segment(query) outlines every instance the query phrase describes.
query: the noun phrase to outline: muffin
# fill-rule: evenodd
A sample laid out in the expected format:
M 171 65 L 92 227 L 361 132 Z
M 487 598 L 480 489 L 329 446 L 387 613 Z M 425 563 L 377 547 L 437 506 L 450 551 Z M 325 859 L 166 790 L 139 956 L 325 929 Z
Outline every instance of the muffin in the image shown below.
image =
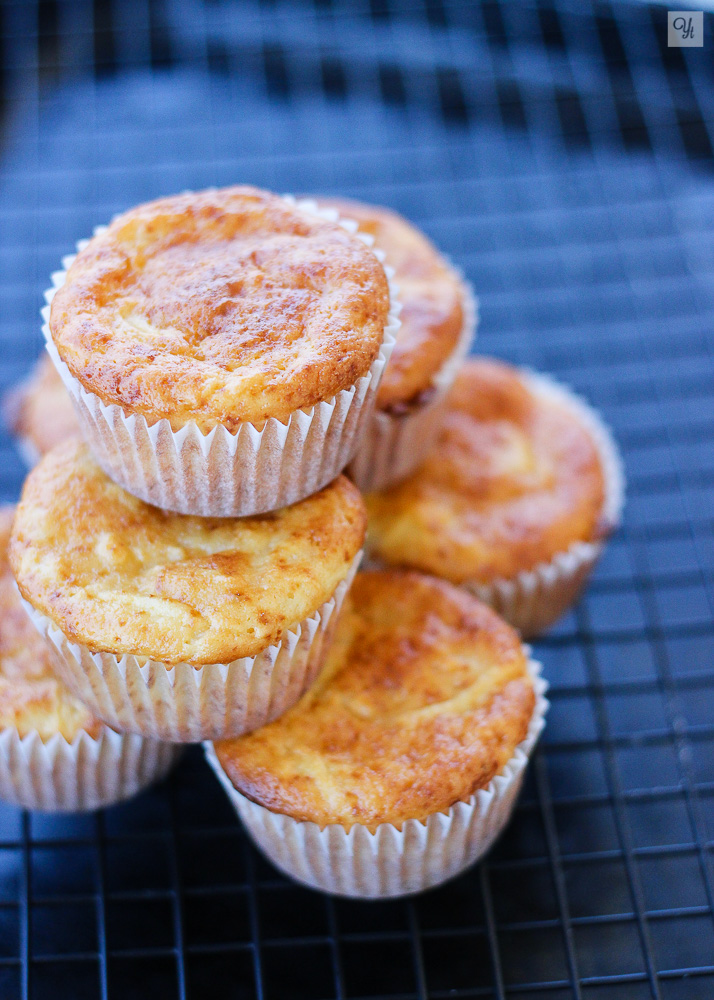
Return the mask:
M 68 811 L 87 810 L 112 804 L 133 795 L 165 775 L 179 753 L 178 748 L 129 734 L 118 734 L 104 725 L 54 676 L 52 650 L 37 633 L 24 610 L 7 561 L 7 550 L 15 508 L 0 508 L 0 799 L 31 809 Z
M 104 470 L 131 493 L 164 509 L 206 516 L 241 516 L 281 508 L 315 492 L 336 478 L 349 461 L 371 409 L 398 323 L 384 267 L 352 227 L 318 215 L 314 203 L 301 203 L 250 187 L 231 187 L 163 198 L 132 209 L 101 229 L 56 276 L 45 333 L 51 354 L 74 400 L 84 433 Z
M 487 850 L 509 818 L 531 750 L 545 721 L 544 685 L 514 630 L 473 596 L 445 582 L 419 574 L 387 571 L 358 573 L 344 607 L 325 665 L 314 685 L 291 710 L 274 723 L 242 738 L 217 742 L 206 754 L 254 841 L 280 870 L 313 887 L 340 894 L 369 897 L 402 895 L 436 885 L 461 871 Z
M 350 468 L 350 475 L 362 490 L 380 489 L 407 477 L 424 460 L 437 431 L 446 396 L 461 362 L 472 342 L 476 324 L 476 304 L 470 287 L 463 277 L 438 251 L 423 233 L 398 214 L 386 208 L 347 200 L 320 198 L 318 205 L 336 209 L 343 217 L 355 220 L 361 232 L 370 234 L 392 268 L 402 308 L 396 342 L 377 394 L 376 408 Z
M 169 741 L 188 742 L 239 734 L 275 718 L 297 700 L 320 668 L 322 646 L 354 573 L 365 534 L 366 517 L 359 491 L 343 476 L 308 499 L 277 512 L 240 519 L 206 519 L 160 511 L 125 492 L 103 473 L 85 444 L 75 439 L 56 447 L 29 474 L 16 515 L 9 557 L 21 593 L 36 624 L 57 649 L 57 671 L 73 692 L 110 726 Z
M 368 552 L 376 564 L 423 570 L 466 588 L 495 608 L 527 637 L 537 634 L 555 621 L 575 599 L 601 551 L 604 540 L 618 523 L 623 499 L 623 478 L 615 443 L 595 413 L 574 395 L 546 378 L 488 359 L 467 360 L 456 379 L 439 434 L 424 464 L 413 476 L 393 488 L 368 494 Z
M 47 353 L 43 352 L 36 362 L 28 379 L 10 390 L 3 401 L 3 409 L 6 422 L 10 430 L 16 437 L 20 451 L 28 466 L 34 465 L 39 458 L 63 440 L 78 433 L 79 427 L 73 404 L 55 367 Z

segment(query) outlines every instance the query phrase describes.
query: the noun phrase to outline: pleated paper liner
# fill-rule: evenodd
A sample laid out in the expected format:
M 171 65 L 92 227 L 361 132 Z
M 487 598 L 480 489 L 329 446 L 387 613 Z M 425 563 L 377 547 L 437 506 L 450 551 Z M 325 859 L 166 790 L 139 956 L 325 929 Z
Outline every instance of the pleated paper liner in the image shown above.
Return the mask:
M 122 734 L 103 726 L 96 738 L 82 730 L 71 743 L 58 733 L 44 741 L 35 730 L 22 737 L 15 728 L 0 731 L 0 799 L 30 810 L 73 812 L 91 810 L 115 804 L 137 794 L 166 775 L 181 754 L 182 748 L 175 745 L 149 740 L 133 734 Z
M 389 823 L 380 824 L 374 833 L 359 823 L 347 831 L 340 823 L 321 828 L 315 823 L 295 820 L 286 815 L 273 812 L 247 798 L 236 790 L 221 767 L 212 744 L 205 745 L 206 757 L 253 841 L 274 865 L 290 877 L 307 886 L 335 895 L 366 898 L 386 898 L 413 894 L 440 884 L 458 875 L 486 853 L 509 821 L 522 783 L 526 767 L 544 725 L 549 704 L 544 695 L 548 685 L 541 676 L 541 664 L 529 659 L 528 668 L 534 683 L 536 703 L 526 737 L 499 774 L 467 801 L 454 803 L 447 812 L 432 813 L 425 821 L 407 820 L 400 829 Z
M 104 403 L 99 396 L 83 387 L 60 357 L 49 331 L 49 306 L 57 288 L 63 285 L 74 255 L 63 259 L 64 269 L 52 275 L 53 287 L 44 294 L 48 305 L 42 311 L 47 349 L 74 403 L 84 435 L 103 470 L 122 487 L 144 501 L 170 511 L 203 516 L 248 516 L 287 506 L 320 490 L 342 472 L 355 452 L 373 410 L 378 386 L 394 345 L 400 307 L 390 268 L 385 268 L 390 285 L 390 309 L 381 347 L 367 374 L 330 399 L 292 413 L 285 423 L 271 417 L 259 426 L 246 422 L 234 433 L 220 424 L 205 435 L 192 420 L 175 432 L 166 418 L 150 425 L 142 414 L 126 414 L 120 405 Z M 334 210 L 318 209 L 315 202 L 285 197 L 303 211 L 338 223 L 371 247 L 373 240 L 369 235 L 357 232 L 357 223 L 339 217 Z M 78 251 L 89 241 L 79 241 Z M 381 261 L 384 255 L 374 250 Z
M 82 644 L 71 642 L 52 621 L 25 601 L 25 607 L 39 631 L 57 651 L 56 672 L 66 685 L 98 717 L 114 728 L 149 738 L 178 743 L 235 737 L 272 721 L 296 703 L 318 674 L 345 595 L 350 587 L 361 558 L 360 551 L 330 599 L 312 615 L 286 632 L 278 643 L 267 647 L 255 656 L 197 667 L 186 663 L 174 665 L 126 654 L 119 656 L 106 652 L 93 652 Z
M 459 340 L 453 352 L 434 377 L 430 392 L 423 403 L 418 402 L 402 414 L 375 409 L 366 426 L 355 455 L 349 467 L 349 475 L 363 492 L 381 490 L 406 478 L 421 465 L 436 438 L 446 406 L 448 393 L 459 369 L 473 342 L 478 322 L 478 303 L 470 284 L 461 274 L 464 320 Z

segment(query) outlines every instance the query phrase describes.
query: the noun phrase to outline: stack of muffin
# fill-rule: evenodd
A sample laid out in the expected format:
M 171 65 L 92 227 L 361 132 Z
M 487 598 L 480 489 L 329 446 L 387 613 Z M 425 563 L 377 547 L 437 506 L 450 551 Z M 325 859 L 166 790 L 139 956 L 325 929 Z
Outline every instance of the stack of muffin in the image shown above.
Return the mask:
M 614 444 L 595 414 L 569 392 L 540 376 L 485 359 L 465 361 L 475 327 L 475 305 L 466 283 L 420 232 L 392 212 L 352 202 L 285 198 L 252 188 L 235 187 L 160 199 L 127 212 L 102 229 L 53 278 L 44 325 L 50 359 L 12 398 L 8 412 L 26 454 L 41 458 L 27 479 L 12 527 L 8 570 L 0 583 L 7 612 L 0 626 L 0 795 L 36 808 L 91 808 L 127 797 L 166 772 L 182 743 L 199 742 L 251 836 L 278 867 L 307 884 L 336 893 L 375 897 L 418 891 L 453 876 L 483 853 L 506 824 L 547 709 L 543 681 L 521 638 L 545 628 L 573 601 L 620 513 L 622 480 Z M 357 572 L 366 536 L 370 569 Z M 42 637 L 30 636 L 20 601 Z

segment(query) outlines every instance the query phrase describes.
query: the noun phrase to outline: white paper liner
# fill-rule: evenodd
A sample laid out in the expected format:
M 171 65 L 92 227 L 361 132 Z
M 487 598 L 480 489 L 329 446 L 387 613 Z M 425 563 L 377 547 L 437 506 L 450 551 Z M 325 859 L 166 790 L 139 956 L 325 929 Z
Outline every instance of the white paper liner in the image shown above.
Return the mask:
M 184 663 L 173 666 L 127 654 L 120 657 L 108 652 L 93 652 L 84 645 L 70 641 L 50 619 L 23 600 L 25 608 L 41 634 L 50 641 L 57 653 L 55 671 L 71 691 L 99 718 L 118 730 L 168 742 L 181 743 L 235 737 L 272 721 L 295 704 L 317 675 L 344 598 L 354 577 L 361 558 L 360 551 L 330 599 L 312 615 L 285 633 L 280 642 L 268 647 L 255 656 L 199 667 Z
M 84 434 L 99 464 L 119 485 L 146 502 L 174 512 L 204 516 L 246 516 L 284 507 L 315 493 L 337 477 L 351 460 L 374 406 L 379 383 L 394 346 L 400 309 L 392 269 L 385 266 L 390 288 L 390 309 L 381 347 L 367 374 L 329 400 L 292 413 L 285 423 L 271 417 L 260 427 L 244 422 L 234 434 L 220 424 L 204 434 L 193 420 L 174 432 L 167 418 L 150 425 L 142 414 L 126 414 L 118 404 L 108 404 L 82 386 L 59 356 L 49 329 L 49 307 L 56 290 L 63 285 L 74 256 L 64 257 L 62 270 L 52 274 L 53 287 L 44 293 L 47 305 L 42 311 L 46 347 L 73 401 Z M 284 197 L 301 211 L 337 222 L 372 248 L 373 237 L 358 231 L 357 224 L 329 209 L 320 209 L 314 201 Z M 85 239 L 77 244 L 78 251 L 89 243 Z M 373 251 L 381 262 L 385 257 L 379 250 Z
M 381 490 L 406 478 L 423 462 L 437 435 L 446 405 L 448 393 L 459 369 L 472 344 L 478 324 L 478 302 L 469 283 L 460 272 L 464 320 L 459 340 L 453 352 L 433 378 L 431 392 L 424 403 L 416 405 L 403 415 L 375 409 L 365 431 L 349 468 L 349 475 L 363 492 Z
M 59 732 L 44 742 L 35 730 L 22 737 L 15 728 L 0 731 L 0 799 L 30 810 L 74 812 L 91 810 L 111 805 L 131 797 L 165 776 L 181 754 L 182 748 L 175 745 L 148 740 L 133 734 L 120 734 L 103 726 L 96 739 L 82 730 L 70 744 Z
M 467 801 L 455 803 L 447 812 L 433 813 L 426 821 L 408 820 L 398 829 L 390 823 L 380 824 L 374 833 L 359 823 L 347 832 L 341 824 L 329 825 L 322 829 L 317 824 L 296 820 L 286 815 L 272 812 L 250 800 L 236 790 L 221 767 L 212 744 L 205 745 L 206 757 L 253 841 L 277 868 L 303 884 L 336 895 L 367 898 L 383 898 L 413 894 L 437 885 L 457 875 L 486 853 L 509 821 L 524 776 L 526 765 L 544 725 L 549 704 L 545 696 L 548 684 L 541 676 L 541 664 L 529 659 L 528 668 L 534 683 L 536 704 L 526 737 L 504 768 L 490 783 Z
M 592 543 L 576 542 L 566 551 L 541 564 L 510 579 L 496 579 L 488 584 L 467 580 L 461 585 L 497 611 L 526 638 L 533 638 L 554 623 L 575 601 L 601 553 L 605 543 L 604 539 Z M 605 536 L 617 528 L 621 520 L 625 494 L 625 474 L 619 450 L 609 429 L 595 410 L 571 390 L 547 376 L 531 371 L 521 371 L 530 390 L 539 397 L 553 401 L 571 410 L 590 435 L 596 446 L 602 465 L 605 488 L 605 497 L 601 519 Z

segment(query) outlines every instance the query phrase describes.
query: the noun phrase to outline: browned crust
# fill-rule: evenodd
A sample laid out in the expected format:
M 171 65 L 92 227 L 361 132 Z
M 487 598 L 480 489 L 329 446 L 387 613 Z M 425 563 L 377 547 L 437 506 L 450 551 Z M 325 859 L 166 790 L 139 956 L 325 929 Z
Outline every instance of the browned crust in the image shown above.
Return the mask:
M 383 268 L 365 244 L 339 226 L 301 212 L 276 195 L 252 187 L 238 186 L 164 198 L 139 206 L 119 217 L 79 254 L 51 305 L 50 332 L 61 356 L 80 383 L 105 401 L 144 415 L 150 424 L 166 417 L 176 430 L 192 419 L 205 432 L 220 423 L 233 432 L 241 422 L 260 423 L 271 416 L 284 422 L 295 410 L 310 407 L 351 386 L 368 371 L 380 348 L 389 307 L 389 290 Z
M 14 514 L 14 507 L 2 507 L 0 511 L 0 729 L 16 728 L 21 738 L 36 730 L 42 739 L 47 739 L 59 732 L 70 743 L 82 729 L 95 738 L 99 735 L 103 724 L 94 718 L 86 707 L 74 697 L 54 675 L 51 650 L 35 629 L 21 603 L 7 559 L 7 550 Z
M 73 404 L 55 367 L 48 355 L 44 352 L 37 360 L 27 381 L 11 390 L 3 402 L 3 407 L 10 430 L 31 446 L 40 457 L 57 444 L 71 436 L 79 433 L 79 426 Z
M 482 789 L 502 770 L 526 735 L 536 701 L 523 649 L 514 630 L 475 598 L 442 581 L 416 574 L 392 572 L 360 572 L 349 594 L 322 674 L 300 702 L 280 719 L 247 736 L 215 744 L 218 758 L 236 789 L 270 810 L 317 824 L 367 825 L 371 830 L 384 821 L 399 826 L 407 819 L 423 820 Z
M 163 512 L 124 492 L 102 472 L 83 443 L 72 439 L 49 452 L 28 476 L 16 516 L 10 550 L 11 564 L 23 596 L 57 625 L 65 635 L 95 651 L 132 654 L 168 663 L 224 663 L 260 652 L 313 613 L 334 593 L 364 541 L 366 518 L 360 494 L 344 476 L 316 494 L 283 510 L 243 519 L 206 519 Z
M 462 330 L 464 319 L 463 289 L 460 277 L 422 232 L 393 210 L 344 199 L 320 199 L 318 204 L 336 208 L 339 213 L 358 222 L 361 231 L 371 234 L 375 239 L 375 246 L 384 251 L 387 264 L 393 267 L 402 305 L 401 326 L 397 333 L 395 346 L 378 391 L 377 407 L 382 410 L 400 409 L 411 404 L 423 393 L 429 392 L 435 376 L 456 347 Z
M 369 519 L 368 545 L 372 554 L 385 564 L 419 569 L 458 583 L 471 580 L 488 583 L 497 578 L 511 578 L 566 551 L 574 543 L 596 541 L 601 533 L 605 488 L 603 468 L 595 443 L 573 412 L 551 399 L 533 394 L 514 368 L 485 358 L 466 361 L 454 385 L 440 433 L 424 464 L 411 477 L 393 488 L 366 496 Z

